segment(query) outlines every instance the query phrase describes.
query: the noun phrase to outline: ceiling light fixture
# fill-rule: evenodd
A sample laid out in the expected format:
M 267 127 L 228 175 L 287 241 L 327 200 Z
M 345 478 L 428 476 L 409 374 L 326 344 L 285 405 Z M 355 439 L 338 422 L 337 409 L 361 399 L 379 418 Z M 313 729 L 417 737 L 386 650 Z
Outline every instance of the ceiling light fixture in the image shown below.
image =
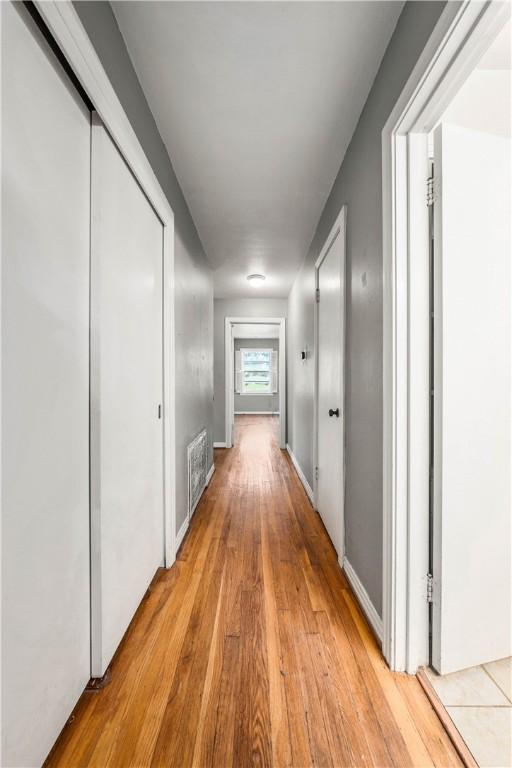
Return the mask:
M 265 280 L 266 279 L 264 275 L 260 274 L 252 274 L 247 276 L 247 280 L 255 287 L 262 285 Z

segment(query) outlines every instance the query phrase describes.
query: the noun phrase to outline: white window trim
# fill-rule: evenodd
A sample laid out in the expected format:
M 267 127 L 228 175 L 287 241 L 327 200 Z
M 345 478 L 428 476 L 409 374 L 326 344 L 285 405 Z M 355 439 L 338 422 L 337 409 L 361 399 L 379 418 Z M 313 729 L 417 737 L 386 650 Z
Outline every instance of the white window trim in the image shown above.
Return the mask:
M 418 667 L 428 663 L 428 616 L 426 600 L 426 580 L 428 564 L 428 363 L 429 359 L 428 310 L 428 219 L 425 202 L 427 136 L 484 51 L 510 16 L 510 5 L 496 0 L 482 4 L 465 0 L 462 4 L 448 2 L 382 132 L 383 250 L 383 562 L 383 653 L 392 670 L 415 673 Z
M 245 386 L 243 376 L 242 377 L 242 391 L 236 394 L 244 397 L 251 396 L 261 397 L 262 396 L 268 397 L 273 395 L 272 386 L 272 352 L 277 351 L 270 348 L 246 347 L 242 347 L 238 350 L 241 352 L 242 360 L 242 366 L 241 371 L 244 372 L 243 361 L 244 352 L 265 352 L 269 353 L 270 357 L 269 382 L 267 391 L 255 393 L 256 392 L 247 392 L 243 391 Z
M 163 486 L 164 504 L 164 563 L 169 568 L 174 563 L 176 554 L 175 507 L 175 370 L 174 281 L 174 214 L 148 159 L 94 48 L 71 1 L 51 0 L 35 0 L 36 7 L 64 56 L 93 104 L 96 111 L 163 224 L 163 314 L 166 319 L 163 330 L 163 400 L 164 482 Z

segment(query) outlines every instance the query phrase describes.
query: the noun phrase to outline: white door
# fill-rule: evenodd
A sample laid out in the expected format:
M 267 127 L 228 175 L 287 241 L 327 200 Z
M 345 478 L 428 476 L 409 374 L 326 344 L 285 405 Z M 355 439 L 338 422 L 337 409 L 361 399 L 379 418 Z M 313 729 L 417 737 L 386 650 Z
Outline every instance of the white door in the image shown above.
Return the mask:
M 444 124 L 435 131 L 435 167 L 436 183 L 434 258 L 435 268 L 434 291 L 434 551 L 433 665 L 441 674 L 511 655 L 511 642 L 511 420 L 511 331 L 510 138 Z
M 343 557 L 344 535 L 344 411 L 344 347 L 345 267 L 345 216 L 343 211 L 324 247 L 317 263 L 317 285 L 319 290 L 318 315 L 317 371 L 318 381 L 317 423 L 318 427 L 316 506 L 340 559 Z
M 163 226 L 103 126 L 94 115 L 92 145 L 91 357 L 91 485 L 92 579 L 92 674 L 96 677 L 103 675 L 157 568 L 162 565 L 164 552 L 162 374 L 162 288 Z
M 90 677 L 89 559 L 89 341 L 90 115 L 22 3 L 0 3 L 2 26 L 2 705 L 2 766 L 30 766 L 41 765 Z

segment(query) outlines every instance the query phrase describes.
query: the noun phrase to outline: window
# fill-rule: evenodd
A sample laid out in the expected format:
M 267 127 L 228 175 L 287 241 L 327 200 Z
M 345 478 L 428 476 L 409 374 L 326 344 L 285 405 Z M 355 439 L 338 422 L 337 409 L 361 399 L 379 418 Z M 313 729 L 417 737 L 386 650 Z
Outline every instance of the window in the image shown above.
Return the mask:
M 241 349 L 242 379 L 242 394 L 270 393 L 271 381 L 271 350 L 255 349 Z
M 241 394 L 270 394 L 277 391 L 277 378 L 276 374 L 277 364 L 277 353 L 271 349 L 247 348 L 236 351 L 236 391 Z

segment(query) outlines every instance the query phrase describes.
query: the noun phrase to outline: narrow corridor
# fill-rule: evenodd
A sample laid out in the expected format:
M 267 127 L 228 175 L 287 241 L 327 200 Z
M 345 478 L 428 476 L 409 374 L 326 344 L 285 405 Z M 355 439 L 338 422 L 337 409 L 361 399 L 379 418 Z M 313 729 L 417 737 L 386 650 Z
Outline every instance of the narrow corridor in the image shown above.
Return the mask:
M 143 601 L 111 665 L 109 684 L 100 691 L 84 693 L 48 759 L 47 766 L 236 766 L 453 766 L 461 763 L 415 677 L 390 673 L 345 580 L 319 516 L 313 510 L 286 454 L 278 449 L 276 419 L 264 416 L 237 416 L 235 448 L 215 451 L 216 473 L 197 510 L 175 565 L 170 571 L 159 571 L 147 598 Z

